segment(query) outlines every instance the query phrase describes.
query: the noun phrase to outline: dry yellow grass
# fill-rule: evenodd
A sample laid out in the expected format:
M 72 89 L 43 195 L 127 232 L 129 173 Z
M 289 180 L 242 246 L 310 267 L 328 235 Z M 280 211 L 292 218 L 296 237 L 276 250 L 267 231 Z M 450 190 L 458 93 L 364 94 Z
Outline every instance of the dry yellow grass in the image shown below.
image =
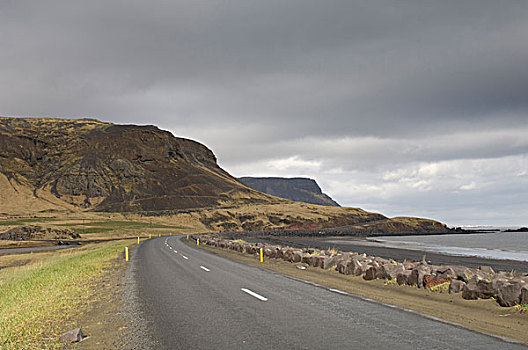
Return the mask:
M 123 246 L 134 243 L 121 241 L 88 246 L 76 249 L 71 249 L 50 253 L 51 252 L 0 257 L 0 263 L 5 267 L 0 270 L 0 349 L 35 349 L 56 348 L 61 345 L 57 343 L 64 321 L 78 315 L 78 311 L 89 304 L 94 293 L 92 286 L 97 279 L 110 267 L 115 263 L 115 259 L 122 255 Z

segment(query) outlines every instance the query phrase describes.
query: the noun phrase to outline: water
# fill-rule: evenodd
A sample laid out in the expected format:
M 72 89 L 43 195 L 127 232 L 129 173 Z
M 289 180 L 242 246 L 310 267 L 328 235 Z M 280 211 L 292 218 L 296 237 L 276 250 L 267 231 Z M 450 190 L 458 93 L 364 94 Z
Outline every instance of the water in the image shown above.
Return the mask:
M 369 239 L 362 244 L 374 246 L 378 245 L 387 247 L 403 249 L 415 250 L 459 256 L 473 256 L 491 259 L 523 261 L 528 263 L 528 233 L 524 232 L 489 232 L 491 233 L 471 234 L 455 234 L 431 236 L 383 236 Z

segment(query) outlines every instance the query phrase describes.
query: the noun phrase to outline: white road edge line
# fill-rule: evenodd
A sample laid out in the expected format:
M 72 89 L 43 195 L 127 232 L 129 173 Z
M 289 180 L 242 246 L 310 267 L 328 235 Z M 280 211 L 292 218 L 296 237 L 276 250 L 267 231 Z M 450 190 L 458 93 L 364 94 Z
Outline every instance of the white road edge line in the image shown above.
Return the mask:
M 183 258 L 187 260 L 188 260 L 188 257 L 184 255 L 182 255 Z
M 262 301 L 268 301 L 268 299 L 267 298 L 256 293 L 250 290 L 245 288 L 241 288 L 242 291 Z
M 346 292 L 341 290 L 337 289 L 330 288 L 329 291 L 330 291 L 341 294 L 346 295 L 350 294 Z
M 209 271 L 211 270 L 203 266 L 200 266 L 201 269 L 207 272 L 211 272 Z

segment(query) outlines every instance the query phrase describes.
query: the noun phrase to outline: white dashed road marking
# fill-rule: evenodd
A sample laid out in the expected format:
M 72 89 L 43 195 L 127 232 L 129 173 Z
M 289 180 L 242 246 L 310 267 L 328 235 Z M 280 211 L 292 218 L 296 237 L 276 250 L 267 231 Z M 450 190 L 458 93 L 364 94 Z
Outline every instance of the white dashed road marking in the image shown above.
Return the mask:
M 211 270 L 203 266 L 200 266 L 201 269 L 207 272 L 208 272 L 210 271 Z
M 188 257 L 184 255 L 182 255 L 183 258 L 187 260 L 188 260 Z
M 341 294 L 346 295 L 348 295 L 348 293 L 344 291 L 337 289 L 330 288 L 329 291 L 330 291 Z
M 250 290 L 245 288 L 241 288 L 242 291 L 262 301 L 268 301 L 268 299 L 267 298 L 256 293 Z

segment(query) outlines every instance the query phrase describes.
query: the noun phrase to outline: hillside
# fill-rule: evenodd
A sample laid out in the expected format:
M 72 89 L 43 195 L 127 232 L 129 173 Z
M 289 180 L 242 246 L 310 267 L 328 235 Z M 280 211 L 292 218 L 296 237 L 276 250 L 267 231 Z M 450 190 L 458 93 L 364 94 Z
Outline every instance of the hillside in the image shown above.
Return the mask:
M 261 192 L 298 202 L 302 202 L 312 204 L 330 206 L 339 206 L 339 204 L 323 192 L 315 180 L 307 178 L 291 178 L 269 177 L 242 177 L 237 179 L 248 186 Z
M 81 120 L 0 118 L 0 182 L 2 186 L 2 198 L 14 197 L 23 208 L 30 209 L 24 204 L 40 207 L 44 210 L 60 207 L 72 210 L 85 209 L 110 212 L 130 212 L 201 208 L 233 203 L 234 198 L 237 203 L 271 203 L 276 199 L 246 187 L 218 166 L 213 152 L 201 144 L 191 140 L 175 137 L 170 133 L 153 126 L 118 125 L 91 120 Z
M 394 226 L 394 221 L 380 214 L 368 212 L 361 209 L 324 206 L 294 202 L 263 193 L 246 186 L 217 165 L 215 154 L 199 142 L 177 137 L 154 126 L 118 125 L 89 119 L 15 118 L 0 117 L 0 219 L 0 226 L 8 230 L 16 226 L 12 219 L 29 218 L 27 222 L 57 220 L 63 225 L 81 225 L 84 233 L 86 219 L 88 228 L 101 238 L 101 232 L 112 232 L 113 236 L 125 234 L 122 227 L 103 231 L 90 226 L 89 222 L 99 224 L 117 216 L 120 222 L 138 221 L 141 227 L 152 227 L 153 220 L 164 228 L 175 227 L 194 232 L 214 231 L 271 230 L 277 229 L 298 230 L 353 226 L 355 231 L 370 234 L 375 231 L 449 232 L 446 226 L 437 221 L 408 218 Z M 311 183 L 311 191 L 320 191 L 318 185 Z

